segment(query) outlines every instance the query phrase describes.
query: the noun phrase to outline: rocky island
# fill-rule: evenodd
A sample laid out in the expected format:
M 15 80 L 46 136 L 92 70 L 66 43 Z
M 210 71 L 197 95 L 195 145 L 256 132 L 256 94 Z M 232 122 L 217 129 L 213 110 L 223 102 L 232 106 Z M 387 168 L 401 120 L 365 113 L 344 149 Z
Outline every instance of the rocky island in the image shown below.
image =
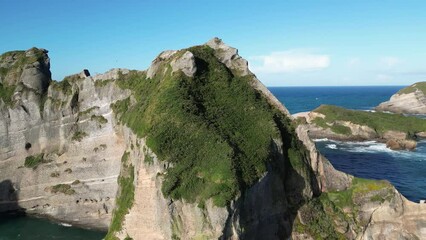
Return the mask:
M 240 57 L 237 50 L 214 38 L 205 44 L 176 51 L 163 51 L 146 71 L 114 69 L 104 74 L 93 76 L 87 71 L 67 77 L 60 82 L 52 81 L 47 50 L 34 48 L 26 51 L 8 52 L 0 56 L 0 147 L 0 212 L 18 210 L 85 227 L 108 229 L 107 239 L 289 239 L 422 239 L 426 231 L 426 205 L 409 202 L 389 182 L 360 179 L 338 171 L 319 153 L 308 135 L 308 125 L 296 122 L 286 109 L 248 69 L 246 60 Z M 341 127 L 330 127 L 338 132 L 352 130 L 342 122 Z M 322 126 L 328 129 L 329 123 L 326 119 Z M 375 132 L 387 133 L 384 128 Z
M 378 106 L 376 108 L 377 111 L 386 111 L 395 113 L 414 114 L 426 114 L 426 82 L 419 82 L 413 84 L 410 86 L 402 89 L 395 94 L 391 96 L 390 100 L 382 103 Z
M 423 139 L 426 135 L 426 120 L 411 116 L 406 116 L 398 114 L 352 110 L 330 105 L 323 105 L 308 113 L 300 113 L 294 115 L 302 125 L 307 123 L 308 133 L 311 138 L 326 138 L 343 141 L 367 141 L 372 140 L 386 143 L 388 147 L 394 150 L 402 150 L 400 149 L 414 150 L 416 146 L 416 141 Z

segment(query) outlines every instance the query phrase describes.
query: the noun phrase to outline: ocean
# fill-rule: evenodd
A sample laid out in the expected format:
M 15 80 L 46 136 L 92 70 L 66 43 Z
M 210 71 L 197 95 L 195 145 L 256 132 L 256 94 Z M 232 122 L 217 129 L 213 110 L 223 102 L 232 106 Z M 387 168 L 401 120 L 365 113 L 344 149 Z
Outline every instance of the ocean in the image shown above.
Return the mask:
M 101 240 L 105 236 L 105 232 L 74 227 L 64 224 L 55 223 L 48 220 L 25 216 L 9 215 L 0 215 L 0 240 L 72 240 Z
M 346 172 L 359 177 L 374 179 L 385 179 L 390 181 L 404 196 L 413 201 L 418 201 L 426 198 L 426 142 L 420 142 L 415 152 L 403 151 L 391 151 L 382 144 L 373 142 L 355 143 L 347 143 L 324 140 L 316 142 L 319 151 L 329 159 L 336 169 Z M 285 105 L 292 114 L 312 110 L 322 104 L 332 104 L 351 109 L 368 110 L 386 100 L 397 91 L 403 87 L 393 86 L 390 87 L 272 87 L 268 89 Z M 95 231 L 73 227 L 68 227 L 42 219 L 27 217 L 1 217 L 0 222 L 0 240 L 12 240 L 17 239 L 28 240 L 71 239 L 98 240 L 104 238 L 105 232 Z
M 336 169 L 353 175 L 359 177 L 373 179 L 385 179 L 391 182 L 401 194 L 410 200 L 416 202 L 422 199 L 426 199 L 426 141 L 419 142 L 415 151 L 393 151 L 389 149 L 383 143 L 371 142 L 346 142 L 330 141 L 325 139 L 315 142 L 318 149 L 333 165 Z M 350 109 L 363 110 L 371 110 L 380 103 L 387 100 L 388 98 L 404 86 L 397 86 L 381 87 L 287 87 L 283 88 L 273 87 L 269 88 L 272 93 L 285 105 L 292 114 L 300 112 L 310 111 L 322 104 L 332 104 Z

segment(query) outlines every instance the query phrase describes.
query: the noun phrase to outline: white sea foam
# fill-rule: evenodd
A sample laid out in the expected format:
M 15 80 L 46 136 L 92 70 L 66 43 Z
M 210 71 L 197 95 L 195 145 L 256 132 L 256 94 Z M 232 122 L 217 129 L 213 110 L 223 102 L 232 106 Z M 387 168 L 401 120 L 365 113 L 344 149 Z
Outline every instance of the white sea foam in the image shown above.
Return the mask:
M 387 144 L 374 141 L 354 142 L 329 141 L 327 141 L 331 143 L 325 145 L 326 148 L 333 149 L 338 149 L 344 151 L 355 153 L 384 153 L 388 154 L 411 161 L 426 161 L 424 141 L 419 141 L 416 151 L 400 150 L 392 150 L 386 147 Z
M 313 139 L 314 142 L 325 142 L 330 140 L 327 138 L 321 138 L 319 139 Z
M 61 226 L 68 227 L 72 227 L 72 225 L 70 224 L 64 223 L 60 223 Z
M 335 144 L 327 144 L 326 147 L 332 149 L 337 149 L 337 145 Z

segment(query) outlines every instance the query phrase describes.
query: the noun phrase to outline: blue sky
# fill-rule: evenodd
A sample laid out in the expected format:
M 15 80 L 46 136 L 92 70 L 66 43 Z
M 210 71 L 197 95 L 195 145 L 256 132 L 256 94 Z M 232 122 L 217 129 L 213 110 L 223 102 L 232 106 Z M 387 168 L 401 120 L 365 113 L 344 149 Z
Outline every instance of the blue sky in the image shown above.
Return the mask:
M 135 69 L 146 69 L 154 58 L 163 50 L 183 48 L 204 43 L 215 36 L 222 38 L 226 43 L 239 49 L 240 55 L 249 60 L 251 69 L 264 84 L 271 86 L 399 85 L 409 85 L 415 81 L 426 81 L 426 1 L 330 1 L 236 1 L 189 1 L 185 0 L 173 1 L 125 1 L 75 0 L 71 1 L 45 0 L 0 0 L 0 33 L 0 52 L 30 48 L 34 46 L 48 49 L 51 60 L 51 69 L 54 79 L 61 80 L 64 76 L 78 72 L 87 67 L 92 74 L 101 73 L 111 68 L 120 67 Z

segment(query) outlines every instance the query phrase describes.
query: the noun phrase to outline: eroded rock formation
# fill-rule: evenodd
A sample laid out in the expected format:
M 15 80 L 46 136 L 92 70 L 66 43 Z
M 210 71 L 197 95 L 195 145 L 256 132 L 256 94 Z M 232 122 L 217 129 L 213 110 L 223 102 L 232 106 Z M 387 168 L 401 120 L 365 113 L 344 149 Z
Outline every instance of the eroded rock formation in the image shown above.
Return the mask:
M 425 90 L 426 82 L 419 82 L 401 90 L 395 94 L 391 96 L 390 100 L 382 103 L 376 107 L 376 110 L 381 111 L 387 111 L 396 113 L 415 114 L 426 114 L 426 101 Z
M 389 183 L 358 179 L 336 170 L 316 149 L 309 137 L 305 126 L 301 125 L 296 128 L 287 110 L 248 69 L 247 61 L 240 57 L 236 49 L 226 45 L 217 37 L 204 45 L 178 51 L 165 51 L 157 57 L 147 71 L 132 71 L 117 69 L 98 76 L 73 75 L 58 83 L 50 81 L 50 73 L 42 66 L 49 66 L 45 50 L 41 58 L 21 60 L 3 54 L 0 63 L 7 71 L 1 71 L 2 89 L 10 92 L 0 100 L 0 171 L 0 180 L 5 190 L 0 189 L 0 211 L 23 208 L 27 211 L 51 217 L 58 220 L 89 227 L 110 228 L 107 239 L 130 237 L 134 239 L 286 239 L 290 237 L 294 239 L 381 239 L 387 236 L 394 238 L 421 239 L 426 230 L 426 205 L 411 203 L 401 196 Z M 171 171 L 183 166 L 179 160 L 185 156 L 165 154 L 163 149 L 156 148 L 164 134 L 154 135 L 161 126 L 155 125 L 158 114 L 151 116 L 131 115 L 129 111 L 140 111 L 144 113 L 155 113 L 157 107 L 168 99 L 148 97 L 178 87 L 178 91 L 169 92 L 185 99 L 182 109 L 190 109 L 184 113 L 194 121 L 204 121 L 209 124 L 195 126 L 217 131 L 219 136 L 213 146 L 221 147 L 239 141 L 238 134 L 245 134 L 239 123 L 246 120 L 245 115 L 221 118 L 205 113 L 212 108 L 216 114 L 225 114 L 219 105 L 206 105 L 197 91 L 215 91 L 208 86 L 225 82 L 231 88 L 252 92 L 246 100 L 258 104 L 241 110 L 255 114 L 262 111 L 271 117 L 264 121 L 271 126 L 271 135 L 266 139 L 267 157 L 262 164 L 246 165 L 246 169 L 233 165 L 236 170 L 235 176 L 225 178 L 221 175 L 208 178 L 202 164 L 195 164 L 192 176 L 202 186 L 222 187 L 207 198 L 202 195 L 186 198 L 172 188 L 164 189 L 164 184 L 170 184 Z M 231 164 L 246 164 L 251 156 L 236 158 L 245 149 L 241 146 L 232 146 L 231 151 L 222 157 L 232 160 Z M 239 121 L 230 121 L 225 124 L 238 127 L 241 131 L 230 134 L 215 121 L 233 119 L 240 117 Z M 219 198 L 225 190 L 226 182 L 236 177 L 237 191 Z M 34 85 L 25 75 L 20 85 L 22 70 L 11 69 L 39 68 L 34 75 Z M 238 171 L 252 171 L 256 176 L 255 181 L 245 180 Z M 147 81 L 149 88 L 140 95 L 138 81 Z M 173 187 L 191 183 L 177 175 L 180 181 L 175 181 Z M 25 62 L 24 67 L 14 68 L 17 62 Z M 151 133 L 145 123 L 155 124 Z M 180 129 L 195 129 L 189 124 Z M 160 108 L 160 113 L 167 114 L 167 109 Z M 175 107 L 176 101 L 171 101 L 170 108 Z M 161 159 L 161 155 L 175 158 Z M 186 174 L 187 169 L 182 169 L 181 175 Z M 218 75 L 222 79 L 210 79 Z

